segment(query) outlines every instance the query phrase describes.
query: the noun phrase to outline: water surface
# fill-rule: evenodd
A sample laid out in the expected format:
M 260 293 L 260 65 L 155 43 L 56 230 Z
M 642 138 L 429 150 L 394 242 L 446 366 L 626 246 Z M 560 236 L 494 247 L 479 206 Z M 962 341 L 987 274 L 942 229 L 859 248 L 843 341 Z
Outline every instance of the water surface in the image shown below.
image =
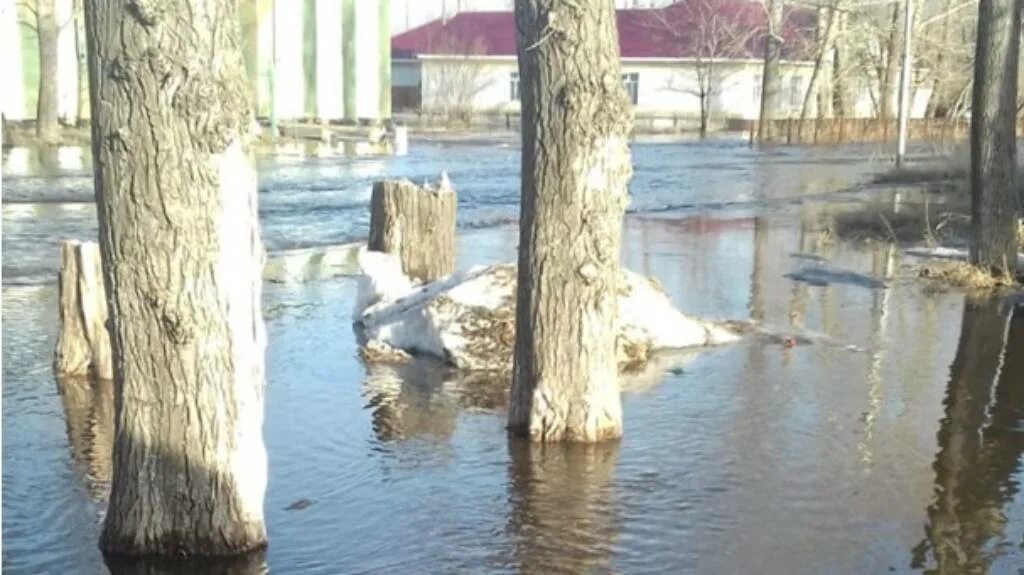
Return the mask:
M 868 149 L 755 152 L 732 142 L 636 144 L 632 212 L 624 224 L 623 264 L 658 279 L 681 309 L 704 316 L 758 320 L 775 335 L 750 336 L 737 344 L 683 357 L 676 369 L 624 393 L 625 436 L 621 442 L 596 446 L 530 447 L 506 438 L 506 381 L 461 377 L 425 361 L 401 367 L 367 366 L 359 361 L 349 319 L 355 287 L 351 278 L 266 286 L 265 307 L 269 335 L 265 436 L 271 467 L 265 506 L 270 549 L 231 572 L 320 573 L 377 572 L 526 572 L 867 573 L 923 571 L 1017 573 L 1024 560 L 1024 312 L 1007 301 L 966 300 L 962 293 L 931 290 L 906 276 L 907 258 L 888 244 L 847 244 L 819 232 L 828 212 L 866 200 L 860 193 L 837 193 L 876 167 Z M 69 201 L 89 184 L 85 175 L 5 176 L 3 326 L 3 568 L 10 573 L 105 572 L 96 543 L 101 526 L 112 433 L 107 386 L 66 385 L 62 395 L 49 370 L 56 325 L 53 245 L 66 234 L 94 234 L 90 204 Z M 512 259 L 518 239 L 514 225 L 476 225 L 489 218 L 515 218 L 516 149 L 499 145 L 422 143 L 406 159 L 265 158 L 260 200 L 268 246 L 326 243 L 364 233 L 367 189 L 374 178 L 401 175 L 422 179 L 447 168 L 460 194 L 460 266 Z M 810 263 L 875 280 L 811 282 L 793 278 Z M 61 178 L 80 179 L 49 213 L 30 189 L 46 190 Z M 224 565 L 188 564 L 178 572 L 225 572 Z M 800 334 L 799 345 L 787 348 L 779 337 Z M 115 572 L 137 572 L 139 565 L 116 564 Z M 26 199 L 8 202 L 20 185 Z

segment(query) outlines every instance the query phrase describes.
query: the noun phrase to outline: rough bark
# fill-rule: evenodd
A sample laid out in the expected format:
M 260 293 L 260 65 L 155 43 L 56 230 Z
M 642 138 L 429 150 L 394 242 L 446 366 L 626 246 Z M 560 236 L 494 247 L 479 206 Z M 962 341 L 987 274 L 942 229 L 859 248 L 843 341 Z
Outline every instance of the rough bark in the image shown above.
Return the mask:
M 396 181 L 379 181 L 374 184 L 371 202 L 371 216 L 368 249 L 398 255 L 405 274 L 416 281 L 429 282 L 451 274 L 454 270 L 456 217 L 457 198 L 446 176 L 435 186 L 418 186 L 406 180 Z
M 108 311 L 99 246 L 93 242 L 63 241 L 60 248 L 60 266 L 58 274 L 59 300 L 59 323 L 58 338 L 54 360 L 54 372 L 59 376 L 89 376 L 110 380 L 113 376 L 110 339 L 107 325 Z
M 59 143 L 58 102 L 58 40 L 59 28 L 56 17 L 55 0 L 36 0 L 37 27 L 39 47 L 39 77 L 36 125 L 36 134 L 41 144 L 52 145 Z
M 517 0 L 516 7 L 522 101 L 522 187 L 514 365 L 509 414 L 509 431 L 542 442 L 570 440 L 591 442 L 622 435 L 621 407 L 617 383 L 615 331 L 620 278 L 618 264 L 622 215 L 628 200 L 627 184 L 632 172 L 628 142 L 632 119 L 621 79 L 614 6 L 610 0 L 593 0 L 582 3 L 554 0 Z
M 116 0 L 86 2 L 86 25 L 89 45 L 94 167 L 103 267 L 110 300 L 115 386 L 115 434 L 112 491 L 100 545 L 105 551 L 136 555 L 210 556 L 235 554 L 263 547 L 266 540 L 262 506 L 266 480 L 266 456 L 262 438 L 265 333 L 260 309 L 262 250 L 258 228 L 256 175 L 250 150 L 253 122 L 234 0 L 172 0 L 160 3 Z
M 1021 0 L 991 0 L 979 3 L 979 12 L 971 122 L 971 172 L 972 206 L 970 261 L 974 264 L 994 270 L 1014 271 L 1017 266 L 1017 226 L 1018 208 L 1015 188 L 1016 138 L 1015 129 L 1021 6 Z
M 758 133 L 758 140 L 762 143 L 774 141 L 774 120 L 778 119 L 782 94 L 782 78 L 780 72 L 781 53 L 783 39 L 781 35 L 782 27 L 784 0 L 764 0 L 767 12 L 768 28 L 765 40 L 765 52 L 762 79 L 761 102 Z

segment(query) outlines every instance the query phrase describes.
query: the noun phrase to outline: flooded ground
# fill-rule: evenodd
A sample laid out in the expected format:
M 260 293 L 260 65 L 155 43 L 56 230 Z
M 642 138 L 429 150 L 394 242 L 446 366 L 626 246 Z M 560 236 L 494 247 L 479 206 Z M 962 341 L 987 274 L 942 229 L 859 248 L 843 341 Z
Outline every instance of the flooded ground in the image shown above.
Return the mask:
M 624 393 L 625 439 L 601 446 L 532 448 L 506 439 L 506 382 L 465 378 L 422 362 L 397 368 L 362 365 L 348 320 L 356 287 L 349 277 L 303 284 L 267 284 L 265 303 L 269 337 L 265 436 L 271 464 L 266 509 L 270 548 L 230 573 L 517 572 L 881 573 L 885 572 L 1020 573 L 1024 555 L 1024 312 L 1011 301 L 967 299 L 956 291 L 937 291 L 907 277 L 909 258 L 888 243 L 844 243 L 823 230 L 833 212 L 897 198 L 870 190 L 841 192 L 880 166 L 874 148 L 753 151 L 736 142 L 636 144 L 632 210 L 625 221 L 624 265 L 657 278 L 681 309 L 702 316 L 760 320 L 773 335 L 750 336 L 738 344 L 687 356 L 682 367 Z M 102 518 L 112 436 L 108 388 L 68 384 L 61 395 L 49 369 L 56 331 L 55 248 L 59 238 L 94 234 L 87 178 L 73 169 L 53 177 L 11 176 L 5 163 L 3 329 L 3 569 L 13 573 L 103 572 L 106 567 L 96 545 Z M 261 198 L 266 241 L 271 248 L 341 241 L 365 233 L 368 186 L 374 178 L 402 175 L 423 179 L 447 168 L 460 194 L 460 266 L 512 259 L 517 242 L 515 218 L 518 151 L 508 144 L 419 142 L 404 159 L 264 159 Z M 181 565 L 181 572 L 226 572 L 224 565 Z M 117 564 L 116 572 L 137 572 L 138 565 Z

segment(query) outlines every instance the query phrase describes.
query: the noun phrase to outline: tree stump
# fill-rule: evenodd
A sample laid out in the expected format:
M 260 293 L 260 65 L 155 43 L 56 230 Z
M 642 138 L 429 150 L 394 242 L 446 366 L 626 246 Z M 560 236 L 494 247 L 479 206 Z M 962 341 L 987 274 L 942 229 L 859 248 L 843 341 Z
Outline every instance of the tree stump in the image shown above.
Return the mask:
M 397 254 L 402 264 L 402 271 L 415 281 L 429 282 L 453 273 L 455 256 L 456 196 L 445 173 L 435 185 L 418 186 L 407 180 L 392 181 L 388 180 L 376 182 L 373 189 L 371 204 L 371 217 L 368 250 Z
M 103 279 L 100 251 L 97 242 L 62 241 L 58 282 L 59 288 L 59 332 L 54 361 L 54 370 L 58 376 L 91 376 L 102 379 L 113 379 L 109 331 L 107 326 L 108 310 Z

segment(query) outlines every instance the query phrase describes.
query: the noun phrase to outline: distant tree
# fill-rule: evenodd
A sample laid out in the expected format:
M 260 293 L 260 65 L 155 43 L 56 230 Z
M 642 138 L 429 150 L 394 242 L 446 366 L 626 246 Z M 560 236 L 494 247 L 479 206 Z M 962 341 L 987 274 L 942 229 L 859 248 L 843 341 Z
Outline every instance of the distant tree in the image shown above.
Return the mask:
M 728 0 L 683 0 L 671 9 L 650 11 L 652 31 L 670 37 L 678 48 L 677 56 L 692 58 L 696 84 L 675 76 L 669 80 L 668 88 L 695 96 L 699 99 L 700 115 L 700 137 L 706 137 L 714 98 L 720 93 L 723 84 L 736 70 L 727 60 L 745 55 L 747 44 L 756 31 L 729 13 L 727 3 L 735 3 Z
M 267 462 L 262 436 L 265 334 L 261 310 L 263 252 L 257 218 L 257 182 L 251 148 L 253 122 L 249 84 L 243 60 L 236 0 L 171 0 L 127 3 L 122 0 L 90 0 L 85 3 L 92 108 L 93 150 L 100 244 L 108 293 L 114 367 L 115 431 L 111 493 L 101 541 L 103 550 L 128 555 L 215 556 L 238 554 L 265 546 L 263 507 Z
M 450 122 L 468 122 L 472 114 L 474 101 L 478 94 L 491 85 L 493 80 L 487 73 L 487 68 L 475 58 L 486 53 L 486 47 L 482 38 L 467 42 L 452 37 L 445 37 L 435 44 L 434 51 L 445 55 L 443 59 L 432 59 L 426 67 L 426 79 L 424 89 L 424 106 L 428 111 L 442 114 Z
M 974 83 L 971 117 L 971 174 L 972 210 L 970 259 L 972 263 L 991 270 L 1014 272 L 1017 266 L 1017 228 L 1018 208 L 1015 188 L 1016 158 L 1016 122 L 1019 63 L 1021 0 L 983 0 L 979 4 Z
M 632 122 L 630 107 L 622 82 L 613 0 L 517 0 L 516 7 L 522 103 L 522 187 L 514 363 L 509 415 L 509 430 L 538 442 L 578 441 L 589 442 L 620 437 L 622 430 L 616 347 L 617 299 L 620 286 L 619 259 L 621 220 L 627 201 L 627 184 L 632 172 L 628 142 Z

